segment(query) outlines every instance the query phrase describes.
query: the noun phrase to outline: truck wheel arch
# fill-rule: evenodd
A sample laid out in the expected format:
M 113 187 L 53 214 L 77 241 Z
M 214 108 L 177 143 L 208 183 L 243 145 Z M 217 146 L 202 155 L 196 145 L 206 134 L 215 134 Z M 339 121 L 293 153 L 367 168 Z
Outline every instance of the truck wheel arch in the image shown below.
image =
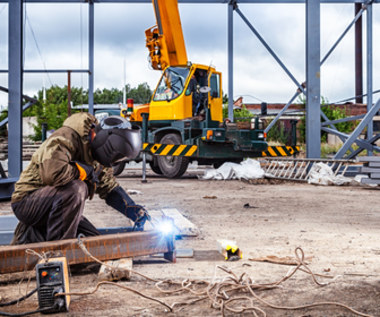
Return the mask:
M 153 132 L 154 143 L 159 143 L 161 139 L 162 139 L 164 135 L 172 133 L 178 134 L 181 138 L 181 142 L 183 142 L 183 137 L 180 129 L 178 129 L 171 127 L 165 127 L 167 128 L 162 128 L 157 130 Z

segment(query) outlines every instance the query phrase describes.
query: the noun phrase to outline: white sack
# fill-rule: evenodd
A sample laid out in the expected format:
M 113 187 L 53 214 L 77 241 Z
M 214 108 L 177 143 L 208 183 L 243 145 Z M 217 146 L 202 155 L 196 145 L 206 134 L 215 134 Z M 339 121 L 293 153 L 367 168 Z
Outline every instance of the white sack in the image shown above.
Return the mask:
M 248 159 L 239 164 L 227 162 L 217 169 L 207 169 L 204 174 L 204 175 L 199 178 L 203 179 L 213 179 L 217 180 L 238 179 L 256 179 L 264 177 L 264 171 L 261 167 L 259 161 Z
M 350 183 L 352 179 L 339 175 L 335 176 L 333 171 L 332 171 L 331 167 L 324 163 L 319 162 L 319 163 L 314 164 L 311 169 L 308 180 L 309 185 L 310 184 L 325 185 L 342 185 Z

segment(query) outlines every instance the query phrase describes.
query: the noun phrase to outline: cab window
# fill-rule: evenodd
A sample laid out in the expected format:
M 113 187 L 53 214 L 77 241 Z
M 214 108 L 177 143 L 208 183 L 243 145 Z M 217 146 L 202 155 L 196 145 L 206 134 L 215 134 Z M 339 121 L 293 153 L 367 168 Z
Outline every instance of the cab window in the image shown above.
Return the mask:
M 157 87 L 153 100 L 156 101 L 160 101 L 165 100 L 169 101 L 178 97 L 182 93 L 184 89 L 184 85 L 190 69 L 183 67 L 170 67 L 165 70 Z
M 211 97 L 218 98 L 220 98 L 220 78 L 219 74 L 212 74 L 210 78 L 210 86 L 211 90 L 210 93 Z

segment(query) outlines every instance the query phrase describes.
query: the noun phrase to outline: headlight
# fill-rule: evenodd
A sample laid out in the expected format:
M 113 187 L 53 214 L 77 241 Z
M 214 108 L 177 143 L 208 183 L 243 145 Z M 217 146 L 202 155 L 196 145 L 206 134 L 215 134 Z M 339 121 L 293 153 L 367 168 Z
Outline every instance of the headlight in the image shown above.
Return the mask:
M 264 133 L 258 133 L 258 138 L 260 139 L 264 139 Z

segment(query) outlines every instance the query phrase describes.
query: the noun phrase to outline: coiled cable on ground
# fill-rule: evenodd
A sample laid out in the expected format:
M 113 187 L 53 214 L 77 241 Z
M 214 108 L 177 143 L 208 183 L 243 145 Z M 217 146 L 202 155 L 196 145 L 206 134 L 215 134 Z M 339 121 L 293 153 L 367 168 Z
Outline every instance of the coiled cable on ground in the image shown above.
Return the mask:
M 344 304 L 337 302 L 323 301 L 310 304 L 291 307 L 287 306 L 282 306 L 273 304 L 256 294 L 255 290 L 269 290 L 277 287 L 290 278 L 299 270 L 310 274 L 315 284 L 322 287 L 329 284 L 318 281 L 316 276 L 320 277 L 333 278 L 330 274 L 325 276 L 314 274 L 304 261 L 304 252 L 299 246 L 295 251 L 297 263 L 296 267 L 288 272 L 283 278 L 275 282 L 262 284 L 256 283 L 245 273 L 239 276 L 230 269 L 223 266 L 215 267 L 227 274 L 222 280 L 216 281 L 215 275 L 212 281 L 200 280 L 192 280 L 186 279 L 182 281 L 165 280 L 159 281 L 130 269 L 125 270 L 138 275 L 155 284 L 158 291 L 163 294 L 172 294 L 187 293 L 191 296 L 189 300 L 177 302 L 170 304 L 142 293 L 132 288 L 112 282 L 99 282 L 93 291 L 80 293 L 81 292 L 60 293 L 55 296 L 68 295 L 88 295 L 93 294 L 103 285 L 113 285 L 125 289 L 145 298 L 158 303 L 173 312 L 175 307 L 182 306 L 176 309 L 177 312 L 186 306 L 191 305 L 204 300 L 209 300 L 211 307 L 220 311 L 223 317 L 228 313 L 239 314 L 246 312 L 250 312 L 256 317 L 266 317 L 267 315 L 263 308 L 257 306 L 256 302 L 276 310 L 297 310 L 323 306 L 336 306 L 347 310 L 354 314 L 364 317 L 372 317 L 372 316 L 358 311 Z M 107 264 L 99 260 L 90 253 L 79 238 L 78 243 L 83 252 L 89 256 L 95 261 L 112 269 L 120 269 Z

